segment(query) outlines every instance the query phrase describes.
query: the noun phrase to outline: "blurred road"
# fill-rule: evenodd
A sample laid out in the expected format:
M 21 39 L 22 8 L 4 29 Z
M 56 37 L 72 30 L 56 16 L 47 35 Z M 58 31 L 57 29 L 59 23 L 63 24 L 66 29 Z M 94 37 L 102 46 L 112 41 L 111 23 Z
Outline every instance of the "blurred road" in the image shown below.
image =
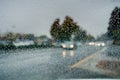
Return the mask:
M 109 77 L 104 75 L 99 74 L 89 71 L 81 69 L 71 69 L 71 65 L 74 64 L 79 61 L 104 48 L 105 47 L 87 46 L 82 46 L 80 47 L 79 47 L 75 50 L 64 50 L 59 48 L 55 48 L 39 49 L 32 49 L 24 50 L 6 51 L 0 51 L 0 80 L 50 80 L 63 79 L 67 78 L 68 79 L 72 77 L 73 78 L 80 78 L 87 77 L 85 78 L 93 77 L 91 78 L 98 77 L 102 77 L 104 78 Z M 78 76 L 75 75 L 78 72 L 82 73 Z M 68 73 L 71 72 L 72 72 L 73 70 L 73 73 Z M 67 73 L 67 77 L 66 75 Z M 75 74 L 74 73 L 75 71 Z

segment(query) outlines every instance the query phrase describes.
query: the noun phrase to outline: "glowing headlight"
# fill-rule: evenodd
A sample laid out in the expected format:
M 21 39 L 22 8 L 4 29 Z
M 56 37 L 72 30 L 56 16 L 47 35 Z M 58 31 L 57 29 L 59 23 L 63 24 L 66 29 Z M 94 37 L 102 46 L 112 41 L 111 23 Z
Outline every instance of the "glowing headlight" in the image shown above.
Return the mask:
M 70 45 L 70 48 L 73 48 L 74 46 L 75 45 Z
M 90 42 L 89 45 L 95 45 L 95 43 L 94 42 Z
M 61 47 L 66 48 L 66 45 L 64 44 L 61 45 L 63 46 Z
M 101 46 L 100 42 L 99 44 L 98 42 L 97 46 Z
M 105 43 L 100 44 L 103 46 L 105 46 Z

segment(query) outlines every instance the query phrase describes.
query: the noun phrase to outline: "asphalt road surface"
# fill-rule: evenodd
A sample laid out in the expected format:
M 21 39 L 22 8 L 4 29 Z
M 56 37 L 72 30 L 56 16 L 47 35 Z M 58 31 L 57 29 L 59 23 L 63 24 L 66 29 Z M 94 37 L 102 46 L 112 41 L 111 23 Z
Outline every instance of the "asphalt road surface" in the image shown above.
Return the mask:
M 75 63 L 100 50 L 104 48 L 104 47 L 86 46 L 82 46 L 80 47 L 79 47 L 75 50 L 64 50 L 60 48 L 55 48 L 37 49 L 20 50 L 8 51 L 0 51 L 0 80 L 51 80 L 64 79 L 68 79 L 72 77 L 73 78 L 86 78 L 93 77 L 91 78 L 102 77 L 108 77 L 103 75 L 101 75 L 93 72 L 85 71 L 87 70 L 77 69 L 72 69 L 72 71 L 70 66 Z M 81 74 L 78 76 L 74 75 L 77 73 Z

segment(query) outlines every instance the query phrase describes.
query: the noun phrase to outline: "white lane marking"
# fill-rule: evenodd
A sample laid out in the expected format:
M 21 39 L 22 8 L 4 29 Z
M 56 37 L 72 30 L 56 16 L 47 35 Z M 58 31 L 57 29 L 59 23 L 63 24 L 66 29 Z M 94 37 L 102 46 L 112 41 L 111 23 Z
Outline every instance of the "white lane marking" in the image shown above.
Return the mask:
M 71 68 L 74 68 L 83 63 L 89 60 L 94 57 L 98 54 L 102 53 L 106 48 L 105 46 L 103 49 L 96 52 L 85 58 L 72 65 L 71 64 Z

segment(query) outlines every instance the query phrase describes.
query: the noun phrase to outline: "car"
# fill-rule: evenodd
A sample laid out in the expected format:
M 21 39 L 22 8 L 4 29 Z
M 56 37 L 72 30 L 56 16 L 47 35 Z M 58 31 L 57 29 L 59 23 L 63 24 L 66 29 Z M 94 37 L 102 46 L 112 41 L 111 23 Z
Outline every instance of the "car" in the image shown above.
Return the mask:
M 105 43 L 103 42 L 89 42 L 89 45 L 92 46 L 105 46 Z
M 77 48 L 77 45 L 73 42 L 65 42 L 61 44 L 61 47 L 64 49 L 72 50 Z
M 95 46 L 105 46 L 105 43 L 103 42 L 97 42 L 96 41 Z
M 89 42 L 88 45 L 93 46 L 95 45 L 95 42 Z

